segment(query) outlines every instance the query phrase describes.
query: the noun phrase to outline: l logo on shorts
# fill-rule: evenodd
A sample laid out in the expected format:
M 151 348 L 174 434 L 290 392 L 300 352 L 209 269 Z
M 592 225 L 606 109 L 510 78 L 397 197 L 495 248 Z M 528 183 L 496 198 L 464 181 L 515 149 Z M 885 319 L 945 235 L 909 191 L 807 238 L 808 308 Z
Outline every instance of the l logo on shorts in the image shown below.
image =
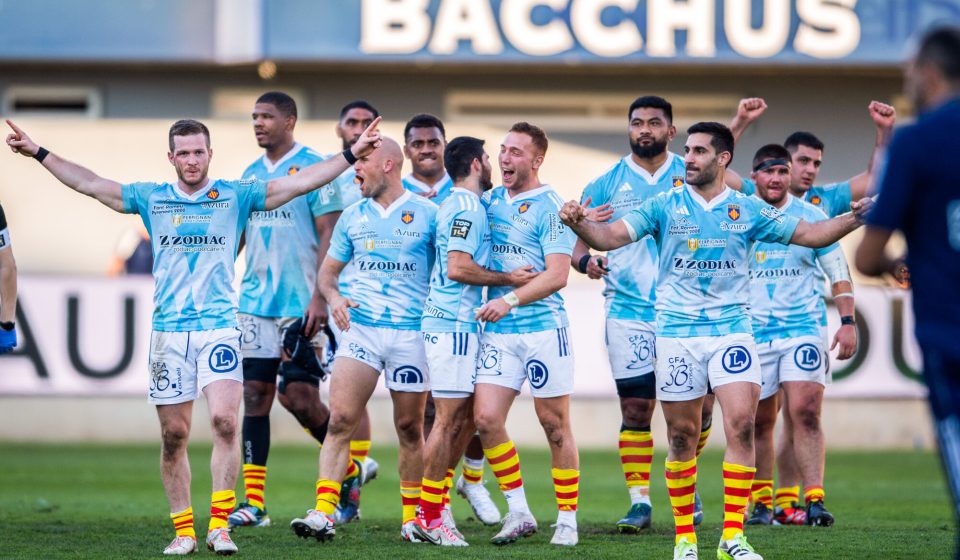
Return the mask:
M 408 384 L 422 384 L 424 381 L 423 375 L 419 369 L 413 366 L 402 366 L 393 371 L 393 380 L 395 383 Z
M 540 360 L 529 360 L 526 365 L 526 369 L 528 378 L 532 387 L 538 389 L 544 387 L 548 380 L 549 375 L 547 367 Z
M 821 354 L 819 349 L 812 344 L 804 343 L 799 346 L 795 349 L 794 356 L 795 365 L 799 368 L 805 371 L 813 371 L 819 368 L 821 363 Z
M 752 359 L 747 349 L 742 345 L 728 347 L 725 351 L 722 357 L 722 366 L 727 373 L 734 374 L 739 374 L 749 369 L 752 364 Z
M 218 344 L 210 354 L 208 363 L 212 371 L 218 373 L 223 373 L 231 371 L 235 369 L 239 363 L 236 351 L 230 346 L 223 344 Z

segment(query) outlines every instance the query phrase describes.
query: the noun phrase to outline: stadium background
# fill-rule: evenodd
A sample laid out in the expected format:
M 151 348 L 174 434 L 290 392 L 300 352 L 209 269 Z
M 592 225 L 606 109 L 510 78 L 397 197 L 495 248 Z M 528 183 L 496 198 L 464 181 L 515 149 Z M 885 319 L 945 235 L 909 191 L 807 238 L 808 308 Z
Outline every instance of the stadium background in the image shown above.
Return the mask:
M 522 118 L 545 127 L 552 141 L 541 176 L 567 198 L 577 198 L 583 186 L 626 152 L 625 109 L 638 94 L 660 94 L 674 103 L 678 137 L 671 149 L 681 149 L 686 125 L 699 120 L 729 121 L 740 97 L 763 96 L 771 109 L 740 141 L 734 168 L 745 171 L 753 150 L 800 128 L 814 132 L 827 143 L 820 183 L 847 178 L 865 169 L 875 136 L 866 106 L 873 98 L 896 105 L 901 123 L 911 115 L 901 93 L 900 69 L 910 35 L 938 20 L 960 21 L 960 2 L 932 0 L 690 0 L 684 3 L 667 0 L 356 0 L 87 0 L 83 2 L 38 0 L 28 3 L 0 2 L 0 115 L 14 119 L 44 146 L 119 181 L 173 177 L 165 157 L 167 128 L 175 118 L 199 118 L 211 126 L 214 155 L 211 176 L 233 178 L 259 154 L 247 118 L 255 97 L 270 88 L 291 92 L 301 106 L 296 138 L 324 152 L 340 149 L 332 130 L 340 107 L 350 99 L 367 98 L 385 115 L 384 132 L 399 139 L 405 119 L 417 112 L 432 112 L 445 120 L 448 138 L 466 133 L 486 139 L 493 153 L 506 127 Z M 7 157 L 0 169 L 0 197 L 6 209 L 21 276 L 21 349 L 0 359 L 0 440 L 154 441 L 158 431 L 154 411 L 144 403 L 151 283 L 142 279 L 102 277 L 118 239 L 136 223 L 62 187 L 32 161 Z M 858 307 L 870 340 L 850 363 L 834 365 L 840 379 L 829 391 L 824 413 L 827 444 L 837 448 L 932 446 L 922 387 L 914 379 L 919 362 L 906 293 L 858 282 Z M 600 286 L 572 273 L 567 296 L 577 359 L 576 435 L 583 446 L 613 446 L 620 417 L 603 349 Z M 515 407 L 509 428 L 519 442 L 544 443 L 530 406 Z M 377 399 L 372 406 L 375 441 L 393 442 L 388 400 Z M 289 416 L 275 406 L 275 441 L 304 442 L 304 435 Z M 661 416 L 654 432 L 664 433 Z M 723 443 L 719 431 L 710 444 Z

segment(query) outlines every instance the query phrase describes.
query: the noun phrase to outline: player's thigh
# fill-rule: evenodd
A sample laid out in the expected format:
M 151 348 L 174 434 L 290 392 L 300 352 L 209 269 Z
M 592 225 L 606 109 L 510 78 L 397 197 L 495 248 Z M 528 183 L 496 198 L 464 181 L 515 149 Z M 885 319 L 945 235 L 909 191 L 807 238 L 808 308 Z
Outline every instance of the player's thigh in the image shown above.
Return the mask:
M 526 379 L 526 371 L 520 357 L 522 350 L 520 334 L 491 333 L 485 332 L 480 335 L 480 348 L 477 365 L 476 385 L 494 385 L 515 391 L 519 391 Z M 475 387 L 475 391 L 479 391 L 479 387 Z
M 379 381 L 380 370 L 374 368 L 364 361 L 348 357 L 338 357 L 334 365 L 334 370 L 330 383 L 330 398 L 331 424 L 344 423 L 348 425 L 359 423 L 367 404 Z
M 170 332 L 152 331 L 149 353 L 150 377 L 148 391 L 148 402 L 157 405 L 170 405 L 196 400 L 198 393 L 196 362 L 190 354 L 189 344 L 191 332 Z
M 522 362 L 531 393 L 536 398 L 546 399 L 571 395 L 574 388 L 574 358 L 566 326 L 546 331 L 520 334 L 519 358 Z
M 740 333 L 712 337 L 707 342 L 709 358 L 707 365 L 707 372 L 710 385 L 719 398 L 718 388 L 730 383 L 743 383 L 756 384 L 758 391 L 762 383 L 762 375 L 758 353 L 752 334 Z
M 781 363 L 785 354 L 783 341 L 779 340 L 760 342 L 756 343 L 761 373 L 761 385 L 760 400 L 762 401 L 774 396 L 779 392 Z
M 808 424 L 819 418 L 822 407 L 824 388 L 823 383 L 816 381 L 784 381 L 782 386 L 785 397 L 785 404 L 783 408 L 785 417 L 788 416 L 793 426 Z
M 656 355 L 656 347 L 655 326 L 649 322 L 618 319 L 607 319 L 605 327 L 605 339 L 611 371 L 615 381 L 636 378 L 642 375 L 653 372 Z
M 382 329 L 385 342 L 385 362 L 384 367 L 385 385 L 391 392 L 424 393 L 429 390 L 429 370 L 421 332 L 414 330 Z
M 700 400 L 707 394 L 708 380 L 706 367 L 708 354 L 707 337 L 675 338 L 659 336 L 656 340 L 655 383 L 656 382 L 656 400 L 674 402 Z
M 279 321 L 274 318 L 238 313 L 238 323 L 241 333 L 241 342 L 244 358 L 265 359 L 279 359 L 281 355 L 280 350 L 282 341 Z
M 434 398 L 461 399 L 473 394 L 477 368 L 477 360 L 479 352 L 479 335 L 475 333 L 443 333 L 423 332 L 422 337 L 429 373 L 429 385 Z

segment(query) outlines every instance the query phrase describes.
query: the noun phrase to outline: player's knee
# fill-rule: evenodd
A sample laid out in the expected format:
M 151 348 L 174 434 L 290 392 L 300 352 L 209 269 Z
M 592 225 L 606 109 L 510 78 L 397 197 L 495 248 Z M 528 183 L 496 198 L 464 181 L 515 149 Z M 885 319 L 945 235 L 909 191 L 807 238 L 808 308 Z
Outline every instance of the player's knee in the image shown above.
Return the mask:
M 558 414 L 550 412 L 545 413 L 541 412 L 538 416 L 542 427 L 549 443 L 553 446 L 558 447 L 562 446 L 566 433 L 566 423 L 563 417 Z
M 809 432 L 819 431 L 821 426 L 820 407 L 811 403 L 797 408 L 794 412 L 793 417 L 794 424 L 802 430 Z
M 620 398 L 621 411 L 624 424 L 632 427 L 649 426 L 655 409 L 655 401 L 650 399 L 632 398 Z
M 408 445 L 412 443 L 418 442 L 422 443 L 423 435 L 423 426 L 422 419 L 414 415 L 402 415 L 396 419 L 396 430 L 401 443 Z
M 330 412 L 329 424 L 328 428 L 327 437 L 341 438 L 341 437 L 349 439 L 352 435 L 359 421 L 359 416 L 356 412 L 338 407 L 334 407 Z
M 215 437 L 225 440 L 232 440 L 236 438 L 238 431 L 238 424 L 236 414 L 224 414 L 218 413 L 213 415 L 211 419 L 212 427 Z
M 672 451 L 676 455 L 684 455 L 695 450 L 700 433 L 693 421 L 679 421 L 673 420 L 668 427 L 668 442 Z
M 727 435 L 728 441 L 734 441 L 741 447 L 745 449 L 752 448 L 755 435 L 755 424 L 756 420 L 753 415 L 742 415 L 744 416 L 731 418 L 726 422 L 727 426 Z
M 171 458 L 186 449 L 187 444 L 189 437 L 189 429 L 186 424 L 171 424 L 163 427 L 161 435 L 162 439 L 162 452 L 165 459 Z
M 503 429 L 504 425 L 503 419 L 493 412 L 482 409 L 476 409 L 474 413 L 474 421 L 477 431 L 482 435 L 493 433 Z
M 278 396 L 283 407 L 299 419 L 309 417 L 313 414 L 320 408 L 325 408 L 319 398 L 319 394 L 316 388 L 307 383 L 293 382 L 295 383 L 288 383 L 285 392 Z
M 245 412 L 252 415 L 265 415 L 269 412 L 269 408 L 272 403 L 272 394 L 264 389 L 264 384 L 260 383 L 244 383 L 243 394 Z

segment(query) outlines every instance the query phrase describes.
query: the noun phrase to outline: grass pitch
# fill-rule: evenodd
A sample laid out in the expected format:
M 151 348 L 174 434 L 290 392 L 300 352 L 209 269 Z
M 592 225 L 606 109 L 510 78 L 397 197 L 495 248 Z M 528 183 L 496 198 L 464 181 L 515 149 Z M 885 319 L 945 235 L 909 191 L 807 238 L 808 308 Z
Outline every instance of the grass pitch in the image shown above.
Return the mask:
M 287 524 L 313 505 L 317 450 L 306 442 L 300 447 L 274 447 L 270 456 L 265 500 L 274 526 L 233 532 L 242 557 L 299 559 L 327 557 L 383 559 L 388 558 L 593 558 L 668 559 L 672 557 L 672 519 L 661 470 L 666 452 L 658 448 L 653 477 L 654 528 L 639 536 L 617 534 L 614 524 L 630 506 L 615 450 L 581 452 L 580 545 L 571 551 L 548 545 L 556 515 L 547 451 L 520 449 L 528 500 L 540 524 L 540 534 L 502 549 L 487 543 L 494 530 L 475 521 L 467 504 L 454 496 L 455 518 L 472 547 L 456 550 L 399 542 L 400 503 L 394 450 L 375 446 L 371 454 L 382 464 L 378 478 L 363 490 L 363 520 L 338 529 L 334 543 L 326 544 L 295 538 Z M 0 444 L 0 558 L 157 558 L 173 534 L 159 477 L 157 447 L 126 445 L 42 445 Z M 945 486 L 936 455 L 925 452 L 829 452 L 827 467 L 827 504 L 838 520 L 833 528 L 781 527 L 747 527 L 748 539 L 766 559 L 903 558 L 922 559 L 951 557 L 954 529 Z M 721 453 L 708 450 L 700 462 L 698 481 L 706 511 L 704 524 L 698 529 L 701 558 L 714 559 L 722 522 Z M 209 504 L 209 447 L 194 444 L 191 449 L 194 506 L 198 534 L 205 534 Z M 504 511 L 503 502 L 492 481 L 487 484 Z

